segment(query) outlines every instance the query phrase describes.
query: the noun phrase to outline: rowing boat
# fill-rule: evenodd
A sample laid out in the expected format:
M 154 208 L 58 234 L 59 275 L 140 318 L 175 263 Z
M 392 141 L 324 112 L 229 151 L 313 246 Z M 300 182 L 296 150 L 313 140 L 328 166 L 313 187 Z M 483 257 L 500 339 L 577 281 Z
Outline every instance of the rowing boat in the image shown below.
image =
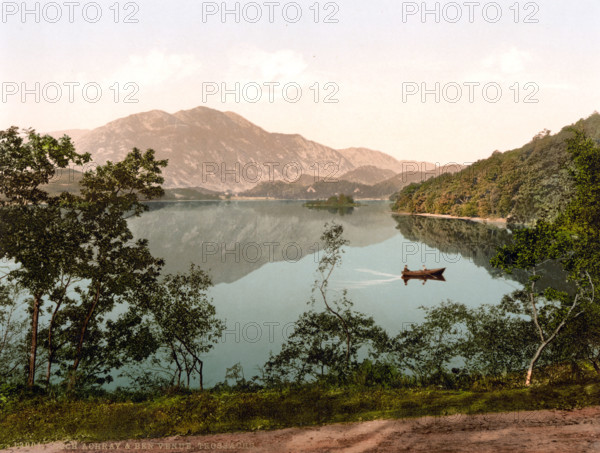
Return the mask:
M 416 271 L 404 270 L 402 272 L 402 277 L 438 277 L 442 275 L 446 268 L 439 268 L 437 269 L 425 269 Z

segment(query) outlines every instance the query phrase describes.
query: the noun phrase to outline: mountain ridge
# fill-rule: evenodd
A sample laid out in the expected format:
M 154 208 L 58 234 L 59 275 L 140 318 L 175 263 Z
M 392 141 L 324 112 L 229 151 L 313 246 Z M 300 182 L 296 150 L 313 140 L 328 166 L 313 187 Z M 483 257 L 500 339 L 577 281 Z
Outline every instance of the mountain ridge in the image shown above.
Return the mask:
M 165 188 L 183 188 L 200 187 L 211 191 L 239 193 L 250 189 L 262 182 L 293 181 L 302 176 L 328 176 L 334 166 L 338 175 L 358 169 L 365 160 L 381 170 L 394 170 L 414 161 L 400 161 L 382 152 L 363 148 L 347 150 L 337 150 L 308 139 L 299 134 L 285 134 L 267 131 L 238 114 L 230 111 L 224 112 L 201 106 L 186 110 L 180 110 L 172 114 L 158 109 L 137 113 L 111 121 L 97 128 L 79 133 L 74 141 L 78 152 L 89 152 L 96 164 L 122 159 L 133 147 L 155 149 L 158 159 L 169 159 L 169 166 L 164 170 Z

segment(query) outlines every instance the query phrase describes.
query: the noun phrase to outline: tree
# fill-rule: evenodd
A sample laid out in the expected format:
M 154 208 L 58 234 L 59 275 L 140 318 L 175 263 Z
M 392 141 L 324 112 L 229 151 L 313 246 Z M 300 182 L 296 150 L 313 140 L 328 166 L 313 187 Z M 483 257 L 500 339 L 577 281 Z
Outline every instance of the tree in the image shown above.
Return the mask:
M 26 329 L 27 322 L 19 316 L 18 310 L 19 306 L 17 302 L 19 295 L 19 289 L 17 285 L 6 285 L 0 285 L 0 383 L 16 376 L 20 374 L 21 357 L 24 351 L 22 347 L 23 333 Z
M 57 169 L 64 169 L 72 164 L 82 165 L 90 161 L 90 154 L 77 154 L 69 137 L 65 136 L 58 140 L 48 135 L 37 134 L 33 129 L 19 131 L 15 126 L 0 132 L 0 205 L 38 205 L 52 198 L 41 187 L 47 184 L 55 177 Z
M 43 303 L 54 304 L 48 307 L 49 325 L 42 331 L 46 338 L 47 359 L 46 382 L 50 382 L 53 364 L 58 358 L 64 368 L 65 362 L 71 360 L 69 385 L 73 387 L 82 359 L 103 356 L 104 365 L 122 363 L 116 358 L 121 352 L 107 347 L 115 336 L 111 330 L 127 321 L 129 333 L 139 331 L 132 322 L 141 322 L 134 317 L 112 320 L 105 319 L 117 304 L 130 303 L 143 296 L 141 289 L 157 279 L 163 261 L 151 256 L 145 240 L 134 241 L 127 224 L 127 216 L 138 216 L 147 209 L 140 199 L 151 199 L 163 194 L 161 170 L 168 162 L 156 160 L 152 149 L 142 153 L 135 148 L 122 162 L 108 163 L 84 174 L 80 195 L 64 193 L 51 197 L 43 187 L 55 176 L 57 168 L 64 168 L 73 163 L 79 165 L 89 162 L 89 155 L 76 154 L 68 136 L 59 140 L 27 130 L 24 138 L 15 127 L 0 133 L 0 173 L 4 176 L 0 182 L 0 258 L 12 260 L 16 265 L 2 277 L 17 283 L 29 294 L 31 302 L 30 314 L 31 318 L 28 386 L 33 386 L 35 381 L 40 317 Z M 98 367 L 98 362 L 91 359 L 86 366 Z
M 358 353 L 361 351 L 371 357 L 376 357 L 385 350 L 389 340 L 385 331 L 374 323 L 373 318 L 347 308 L 342 313 L 348 332 L 337 316 L 328 311 L 321 312 L 309 311 L 302 314 L 295 324 L 294 329 L 277 355 L 271 355 L 264 368 L 265 378 L 269 384 L 291 381 L 301 382 L 313 379 L 332 378 L 338 383 L 345 377 L 349 368 L 358 366 Z M 349 332 L 351 339 L 348 359 L 348 350 L 344 351 Z
M 340 297 L 330 301 L 328 294 L 329 281 L 335 268 L 341 265 L 343 247 L 349 243 L 343 236 L 343 226 L 334 223 L 326 225 L 320 240 L 324 243 L 323 252 L 317 270 L 319 277 L 314 284 L 312 297 L 308 304 L 314 306 L 316 302 L 314 293 L 319 293 L 326 308 L 325 312 L 308 311 L 301 315 L 288 341 L 277 356 L 271 356 L 264 369 L 269 380 L 286 380 L 291 378 L 298 381 L 304 380 L 309 376 L 315 377 L 334 372 L 339 378 L 348 372 L 351 366 L 357 364 L 357 353 L 362 346 L 369 347 L 371 352 L 382 349 L 388 340 L 387 335 L 380 327 L 376 326 L 373 319 L 351 309 L 353 304 L 347 297 L 347 291 L 343 291 Z
M 79 247 L 83 256 L 75 271 L 77 276 L 87 281 L 88 285 L 76 288 L 79 304 L 71 309 L 70 323 L 71 331 L 70 354 L 72 361 L 69 373 L 69 388 L 74 388 L 79 367 L 84 355 L 86 336 L 94 324 L 100 325 L 105 317 L 118 303 L 137 304 L 139 299 L 147 296 L 143 289 L 152 285 L 159 276 L 163 261 L 152 256 L 146 240 L 134 240 L 127 223 L 127 217 L 140 215 L 149 208 L 141 202 L 141 197 L 151 199 L 163 195 L 161 169 L 167 166 L 167 160 L 157 161 L 153 150 L 149 149 L 143 154 L 135 147 L 122 161 L 115 163 L 109 162 L 85 174 L 81 182 L 81 196 L 67 195 L 64 205 L 76 212 L 81 226 L 86 233 L 86 241 Z
M 346 363 L 349 364 L 350 358 L 350 342 L 351 344 L 350 330 L 347 322 L 340 313 L 342 305 L 351 306 L 351 302 L 346 299 L 344 291 L 344 296 L 341 300 L 337 299 L 330 304 L 327 298 L 327 290 L 330 278 L 335 268 L 341 265 L 341 257 L 344 252 L 343 247 L 349 243 L 343 236 L 343 226 L 333 223 L 330 225 L 325 223 L 325 230 L 321 236 L 321 240 L 324 244 L 323 251 L 323 255 L 319 262 L 318 269 L 317 269 L 321 279 L 315 281 L 313 288 L 313 292 L 318 291 L 322 298 L 328 312 L 335 316 L 339 322 L 345 333 L 346 341 Z M 310 302 L 314 303 L 314 296 Z
M 188 388 L 194 375 L 198 376 L 200 389 L 203 389 L 203 367 L 204 363 L 201 357 L 208 352 L 219 339 L 225 327 L 224 322 L 217 318 L 215 308 L 207 296 L 206 291 L 212 284 L 209 276 L 192 264 L 188 273 L 168 274 L 158 286 L 153 289 L 153 293 L 150 297 L 148 308 L 152 316 L 151 323 L 159 330 L 156 334 L 158 343 L 165 354 L 169 366 L 176 366 L 172 377 L 179 387 L 182 382 L 182 376 L 184 372 Z
M 525 368 L 534 352 L 536 337 L 531 325 L 531 321 L 524 318 L 519 310 L 515 310 L 513 299 L 509 296 L 505 296 L 499 305 L 485 305 L 468 310 L 468 316 L 464 321 L 466 328 L 467 337 L 459 349 L 465 358 L 465 367 L 470 373 L 488 376 L 496 376 L 520 371 Z
M 410 329 L 405 329 L 393 339 L 391 352 L 402 368 L 410 371 L 424 382 L 430 379 L 437 381 L 444 380 L 447 373 L 447 365 L 453 360 L 462 356 L 462 347 L 466 338 L 464 326 L 469 316 L 467 308 L 463 304 L 449 302 L 437 307 L 429 309 L 422 307 L 426 312 L 424 323 L 412 325 Z
M 573 279 L 585 279 L 584 273 L 587 272 L 596 286 L 600 283 L 600 237 L 599 233 L 600 223 L 600 144 L 586 135 L 581 129 L 575 128 L 571 129 L 573 136 L 567 140 L 568 149 L 573 158 L 573 164 L 570 173 L 575 183 L 575 194 L 556 222 L 557 227 L 569 234 L 570 240 L 571 253 L 563 260 L 565 267 Z
M 546 348 L 556 337 L 566 324 L 582 314 L 594 304 L 594 285 L 588 273 L 586 281 L 576 280 L 577 290 L 575 295 L 549 287 L 539 293 L 535 283 L 539 281 L 538 268 L 547 261 L 561 259 L 566 262 L 571 260 L 569 253 L 573 247 L 572 236 L 554 225 L 540 220 L 535 227 L 517 231 L 511 243 L 500 248 L 497 255 L 490 262 L 507 272 L 517 269 L 529 270 L 530 278 L 524 289 L 515 291 L 511 297 L 518 308 L 517 312 L 530 316 L 538 337 L 538 346 L 530 361 L 525 381 L 526 386 L 530 385 L 534 366 Z
M 60 232 L 63 223 L 56 221 L 62 216 L 57 197 L 51 197 L 41 187 L 49 182 L 55 175 L 58 168 L 65 168 L 71 164 L 82 165 L 90 160 L 90 156 L 76 153 L 70 139 L 66 136 L 58 140 L 47 135 L 42 136 L 31 130 L 24 130 L 21 134 L 15 126 L 0 132 L 0 245 L 0 258 L 14 261 L 18 268 L 4 275 L 31 293 L 31 315 L 30 346 L 28 372 L 28 385 L 33 387 L 35 380 L 38 339 L 38 326 L 43 297 L 53 291 L 62 274 L 67 254 L 61 249 Z
M 595 349 L 600 333 L 596 331 L 597 325 L 590 317 L 595 317 L 600 310 L 595 302 L 595 288 L 600 280 L 600 242 L 598 232 L 600 221 L 600 145 L 586 135 L 582 129 L 570 128 L 571 137 L 566 139 L 567 148 L 573 159 L 573 167 L 569 170 L 575 184 L 574 196 L 553 224 L 540 221 L 532 228 L 521 230 L 515 234 L 512 243 L 501 248 L 492 260 L 492 264 L 508 272 L 514 269 L 530 270 L 531 276 L 524 290 L 515 292 L 512 297 L 515 303 L 521 305 L 521 312 L 531 317 L 538 337 L 538 346 L 530 362 L 525 383 L 530 385 L 534 365 L 544 351 L 557 337 L 565 327 L 574 334 L 570 327 L 575 320 L 584 329 L 578 332 L 572 346 L 578 345 L 579 352 L 571 348 L 573 356 L 587 356 L 594 364 Z M 539 266 L 549 260 L 559 260 L 576 288 L 573 295 L 550 288 L 540 292 L 536 291 L 536 283 L 539 279 L 537 272 Z M 589 319 L 577 320 L 578 316 Z

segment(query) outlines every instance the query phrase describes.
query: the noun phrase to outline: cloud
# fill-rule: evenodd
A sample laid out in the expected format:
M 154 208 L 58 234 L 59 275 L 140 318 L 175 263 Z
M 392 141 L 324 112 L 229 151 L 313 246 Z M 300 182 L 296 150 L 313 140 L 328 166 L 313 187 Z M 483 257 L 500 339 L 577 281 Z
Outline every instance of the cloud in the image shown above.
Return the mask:
M 306 78 L 306 73 L 308 66 L 302 54 L 294 51 L 286 49 L 273 52 L 269 52 L 255 48 L 250 48 L 246 47 L 232 52 L 230 56 L 230 68 L 229 73 L 236 79 L 240 81 L 268 81 L 272 82 L 283 81 L 298 81 Z
M 514 48 L 509 51 L 500 54 L 487 56 L 483 61 L 484 68 L 488 70 L 499 71 L 504 74 L 508 74 L 512 75 L 521 73 L 525 71 L 527 62 L 531 60 L 531 55 L 527 52 Z
M 129 57 L 127 63 L 112 73 L 108 79 L 113 82 L 133 82 L 145 87 L 153 87 L 162 85 L 167 82 L 171 82 L 180 80 L 198 73 L 201 68 L 201 64 L 194 55 L 186 54 L 168 54 L 157 50 L 153 50 L 145 55 L 133 55 Z

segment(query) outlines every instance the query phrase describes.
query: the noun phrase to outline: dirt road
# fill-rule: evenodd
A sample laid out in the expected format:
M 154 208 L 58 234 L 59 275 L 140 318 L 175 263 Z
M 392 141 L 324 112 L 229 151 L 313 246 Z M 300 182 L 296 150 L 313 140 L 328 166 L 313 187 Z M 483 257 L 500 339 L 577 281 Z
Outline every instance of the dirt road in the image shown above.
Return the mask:
M 333 452 L 356 453 L 379 452 L 520 452 L 535 453 L 600 452 L 600 407 L 570 411 L 548 411 L 488 414 L 474 416 L 428 417 L 406 420 L 382 420 L 307 428 L 294 428 L 281 430 L 161 439 L 110 442 L 84 445 L 58 443 L 9 449 L 10 452 L 53 453 L 72 451 L 153 452 L 194 452 L 217 451 L 259 453 L 318 453 Z

